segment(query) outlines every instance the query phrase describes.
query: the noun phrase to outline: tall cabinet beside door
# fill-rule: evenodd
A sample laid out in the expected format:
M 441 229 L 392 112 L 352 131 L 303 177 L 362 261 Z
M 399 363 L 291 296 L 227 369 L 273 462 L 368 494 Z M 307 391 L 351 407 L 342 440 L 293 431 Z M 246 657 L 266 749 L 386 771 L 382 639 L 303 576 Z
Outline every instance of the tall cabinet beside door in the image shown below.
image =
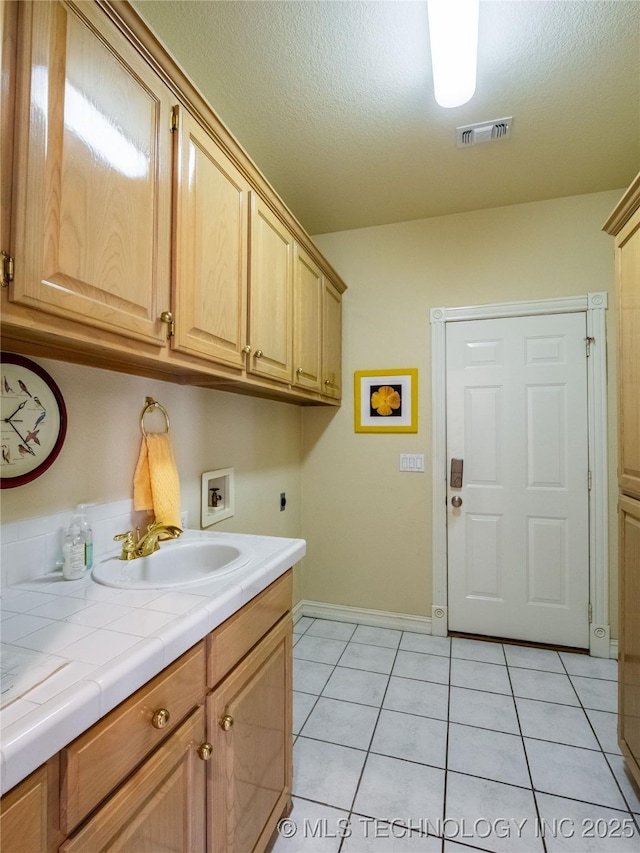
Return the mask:
M 629 770 L 640 785 L 640 176 L 639 174 L 604 226 L 604 230 L 615 237 L 617 295 L 618 375 L 618 449 L 619 589 L 619 690 L 618 725 L 619 742 Z

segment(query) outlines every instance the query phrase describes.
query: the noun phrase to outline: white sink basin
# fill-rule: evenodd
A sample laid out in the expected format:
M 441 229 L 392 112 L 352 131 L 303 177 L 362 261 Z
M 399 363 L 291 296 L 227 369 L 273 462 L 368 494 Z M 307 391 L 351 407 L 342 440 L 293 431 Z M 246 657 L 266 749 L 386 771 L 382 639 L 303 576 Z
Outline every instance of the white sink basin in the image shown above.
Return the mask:
M 215 538 L 216 534 L 186 530 L 179 539 L 160 542 L 160 549 L 149 556 L 127 561 L 120 560 L 117 556 L 106 559 L 96 564 L 92 573 L 93 580 L 107 586 L 132 589 L 168 588 L 179 588 L 212 580 L 240 569 L 248 563 L 252 556 L 251 552 L 238 543 L 221 542 Z

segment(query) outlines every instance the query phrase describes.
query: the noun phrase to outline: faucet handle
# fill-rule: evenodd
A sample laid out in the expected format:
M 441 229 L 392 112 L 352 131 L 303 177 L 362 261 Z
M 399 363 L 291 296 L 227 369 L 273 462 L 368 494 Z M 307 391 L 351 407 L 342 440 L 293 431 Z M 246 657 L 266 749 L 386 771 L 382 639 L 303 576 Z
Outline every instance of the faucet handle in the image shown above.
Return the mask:
M 129 560 L 134 558 L 137 546 L 136 532 L 132 530 L 126 531 L 128 532 L 118 534 L 113 537 L 115 541 L 123 541 L 121 556 L 120 559 L 125 560 Z

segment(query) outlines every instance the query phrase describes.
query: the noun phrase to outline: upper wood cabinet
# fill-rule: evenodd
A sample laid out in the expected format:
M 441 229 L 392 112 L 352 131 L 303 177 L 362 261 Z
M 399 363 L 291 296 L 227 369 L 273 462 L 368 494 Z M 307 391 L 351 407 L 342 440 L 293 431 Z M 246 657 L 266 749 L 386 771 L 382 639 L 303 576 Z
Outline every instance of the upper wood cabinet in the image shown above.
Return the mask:
M 12 297 L 17 303 L 160 346 L 166 345 L 166 329 L 159 320 L 160 312 L 169 309 L 171 193 L 171 139 L 169 131 L 172 94 L 119 31 L 95 4 L 84 3 L 80 6 L 59 2 L 19 4 L 22 21 L 18 51 L 19 74 L 17 106 L 15 221 L 15 255 L 17 259 Z
M 341 399 L 342 298 L 340 292 L 324 275 L 320 268 L 306 251 L 296 244 L 294 256 L 294 384 L 337 400 Z
M 616 250 L 618 289 L 619 398 L 619 466 L 618 471 L 620 491 L 640 499 L 640 210 L 639 208 L 618 234 L 616 241 Z
M 246 299 L 247 285 L 249 184 L 208 133 L 186 110 L 176 108 L 177 134 L 176 175 L 176 211 L 174 227 L 175 279 L 174 297 L 175 333 L 171 343 L 176 350 L 219 361 L 240 368 L 244 367 L 246 335 Z
M 19 352 L 302 403 L 329 403 L 340 398 L 334 387 L 336 358 L 329 383 L 323 373 L 324 282 L 327 273 L 341 294 L 343 284 L 246 154 L 127 1 L 51 0 L 47 3 L 24 1 L 3 6 L 1 111 L 3 126 L 15 124 L 15 135 L 2 133 L 3 178 L 0 182 L 0 248 L 9 255 L 8 276 L 0 293 L 3 347 Z M 294 267 L 300 284 L 294 318 Z
M 251 373 L 288 383 L 292 381 L 292 363 L 293 263 L 294 240 L 293 236 L 271 209 L 256 193 L 251 192 L 251 228 L 248 344 L 251 348 L 249 355 L 249 369 Z
M 322 393 L 340 401 L 342 394 L 342 299 L 341 292 L 330 282 L 325 279 L 323 291 L 323 352 Z
M 323 275 L 318 266 L 300 246 L 296 245 L 294 255 L 294 383 L 298 386 L 319 392 L 322 384 L 322 319 Z

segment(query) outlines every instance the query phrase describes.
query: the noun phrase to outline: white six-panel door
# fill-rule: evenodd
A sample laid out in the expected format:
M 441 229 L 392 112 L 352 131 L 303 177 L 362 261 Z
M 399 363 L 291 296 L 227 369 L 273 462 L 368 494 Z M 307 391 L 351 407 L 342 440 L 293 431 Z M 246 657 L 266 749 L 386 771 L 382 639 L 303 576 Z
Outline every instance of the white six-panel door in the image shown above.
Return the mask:
M 449 630 L 586 648 L 589 644 L 589 524 L 586 338 L 586 314 L 576 313 L 447 323 L 446 338 L 447 396 L 447 455 L 464 461 L 462 488 L 447 487 Z

